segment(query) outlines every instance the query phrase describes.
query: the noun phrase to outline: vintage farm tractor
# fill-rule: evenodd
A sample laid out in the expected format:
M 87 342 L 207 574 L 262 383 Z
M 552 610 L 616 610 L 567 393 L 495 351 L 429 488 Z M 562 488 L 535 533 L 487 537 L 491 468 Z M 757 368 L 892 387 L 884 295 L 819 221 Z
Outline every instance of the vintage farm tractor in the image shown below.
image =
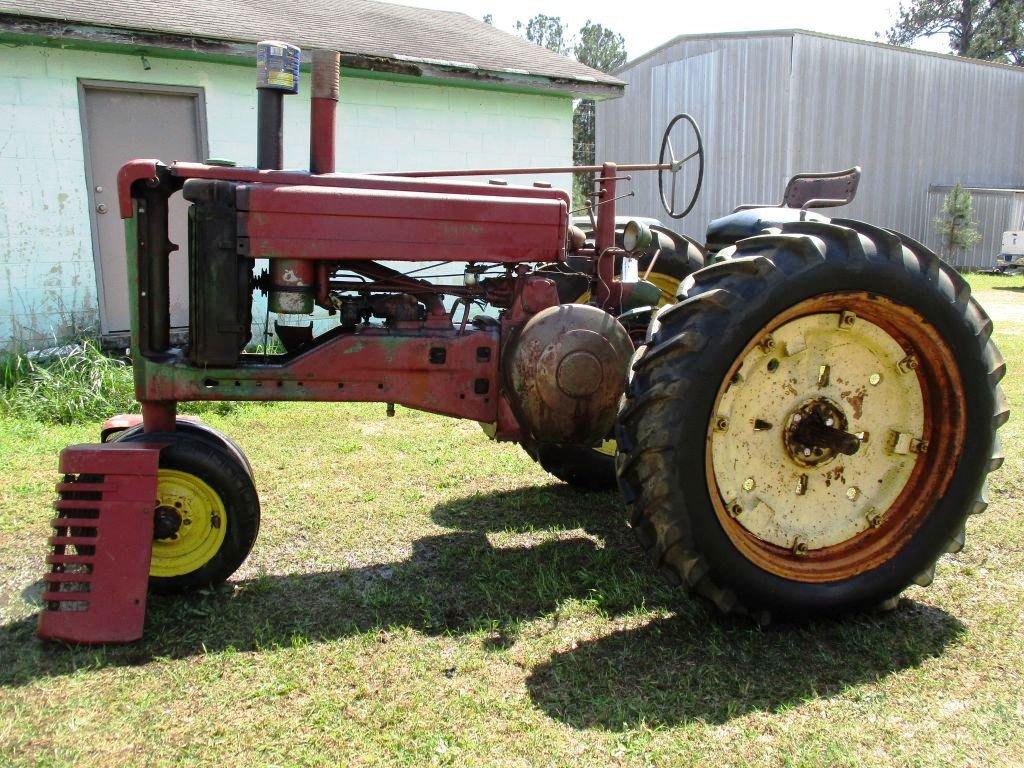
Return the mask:
M 860 171 L 795 176 L 780 206 L 746 206 L 711 223 L 702 245 L 650 220 L 617 221 L 614 206 L 625 173 L 656 171 L 667 216 L 679 219 L 692 209 L 703 180 L 704 148 L 694 120 L 681 114 L 667 126 L 658 163 L 570 168 L 464 170 L 368 175 L 334 173 L 335 111 L 339 85 L 337 54 L 313 53 L 310 171 L 282 170 L 282 95 L 298 88 L 298 50 L 282 44 L 259 45 L 258 168 L 135 160 L 119 176 L 120 213 L 125 222 L 132 316 L 132 357 L 141 416 L 114 417 L 104 427 L 103 442 L 64 449 L 40 635 L 88 643 L 140 638 L 147 592 L 186 592 L 223 582 L 244 562 L 257 536 L 261 511 L 252 471 L 237 444 L 204 424 L 176 416 L 177 402 L 201 400 L 377 401 L 477 421 L 497 440 L 517 441 L 552 474 L 583 489 L 618 485 L 640 541 L 666 576 L 725 611 L 804 617 L 893 604 L 906 586 L 931 582 L 936 559 L 963 546 L 966 517 L 985 509 L 985 476 L 1002 462 L 995 431 L 1009 416 L 999 385 L 1005 365 L 990 339 L 991 323 L 958 273 L 908 236 L 861 222 L 827 218 L 811 211 L 851 201 Z M 168 200 L 180 192 L 189 203 L 189 317 L 187 344 L 173 345 L 169 317 L 169 259 L 186 258 L 168 238 Z M 596 173 L 587 218 L 573 220 L 569 195 L 544 184 L 471 183 L 460 177 L 543 173 Z M 304 320 L 277 327 L 283 350 L 252 350 L 253 304 L 260 291 L 275 314 Z M 448 285 L 416 276 L 430 264 L 460 265 L 461 283 Z M 311 317 L 316 306 L 329 313 L 332 328 L 315 333 Z

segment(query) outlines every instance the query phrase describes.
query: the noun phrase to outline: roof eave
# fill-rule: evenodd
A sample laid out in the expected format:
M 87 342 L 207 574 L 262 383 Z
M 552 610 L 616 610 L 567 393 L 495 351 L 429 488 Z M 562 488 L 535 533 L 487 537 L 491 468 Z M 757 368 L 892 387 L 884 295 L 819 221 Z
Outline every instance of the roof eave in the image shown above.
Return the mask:
M 239 65 L 248 65 L 255 61 L 255 43 L 94 25 L 62 20 L 0 13 L 0 37 L 21 40 L 25 43 L 70 48 L 102 49 L 154 56 L 165 55 L 177 58 L 213 60 Z M 373 76 L 415 81 L 453 81 L 461 86 L 535 93 L 601 100 L 623 96 L 625 84 L 610 76 L 607 82 L 589 79 L 540 75 L 518 70 L 493 71 L 458 62 L 445 62 L 401 56 L 385 56 L 341 52 L 342 67 L 346 74 Z
M 868 40 L 796 28 L 783 29 L 755 30 L 728 32 L 691 33 L 678 35 L 616 68 L 612 74 L 617 75 L 626 73 L 637 65 L 676 45 L 685 42 L 696 42 L 706 40 L 726 40 L 759 39 L 775 37 L 793 37 L 799 35 L 838 41 L 851 44 L 862 45 L 905 53 L 944 59 L 969 64 L 1000 68 L 1012 71 L 1024 71 L 1024 68 L 1003 62 L 982 60 L 958 55 L 889 44 L 885 42 Z

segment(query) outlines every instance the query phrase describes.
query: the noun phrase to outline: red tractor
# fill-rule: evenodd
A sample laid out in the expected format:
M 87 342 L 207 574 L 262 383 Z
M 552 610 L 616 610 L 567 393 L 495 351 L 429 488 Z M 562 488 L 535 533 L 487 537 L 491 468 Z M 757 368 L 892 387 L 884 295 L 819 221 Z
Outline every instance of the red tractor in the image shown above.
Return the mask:
M 694 120 L 681 114 L 666 129 L 658 164 L 577 168 L 463 170 L 370 175 L 334 173 L 338 55 L 319 51 L 313 55 L 310 171 L 282 170 L 282 95 L 298 88 L 298 50 L 277 43 L 259 45 L 258 167 L 135 160 L 119 176 L 120 214 L 125 221 L 132 318 L 132 357 L 141 416 L 111 418 L 100 443 L 65 449 L 40 635 L 92 643 L 140 637 L 147 591 L 188 592 L 223 582 L 244 562 L 257 536 L 261 509 L 251 467 L 231 439 L 175 412 L 179 400 L 377 401 L 480 422 L 493 439 L 518 442 L 553 475 L 582 488 L 619 487 L 640 541 L 666 576 L 726 611 L 805 617 L 894 604 L 904 587 L 931 582 L 936 559 L 963 546 L 966 517 L 985 508 L 985 475 L 1002 463 L 995 431 L 1009 416 L 999 383 L 1005 366 L 991 339 L 991 323 L 958 273 L 910 237 L 862 222 L 827 218 L 810 210 L 843 205 L 854 195 L 860 171 L 795 176 L 780 206 L 747 206 L 711 223 L 701 245 L 651 220 L 616 220 L 615 201 L 625 174 L 655 170 L 667 214 L 679 219 L 692 209 L 703 179 L 703 143 Z M 184 258 L 168 237 L 168 199 L 180 193 L 189 203 L 189 323 L 187 344 L 174 345 L 169 322 L 169 259 Z M 569 195 L 544 184 L 471 183 L 457 177 L 545 173 L 595 173 L 587 217 L 573 220 Z M 283 349 L 251 351 L 254 305 L 258 293 L 266 293 L 268 310 L 293 320 L 276 328 Z M 459 265 L 461 284 L 440 284 L 416 276 L 433 264 Z M 315 334 L 311 315 L 319 306 L 332 326 Z M 695 178 L 677 203 L 678 181 Z

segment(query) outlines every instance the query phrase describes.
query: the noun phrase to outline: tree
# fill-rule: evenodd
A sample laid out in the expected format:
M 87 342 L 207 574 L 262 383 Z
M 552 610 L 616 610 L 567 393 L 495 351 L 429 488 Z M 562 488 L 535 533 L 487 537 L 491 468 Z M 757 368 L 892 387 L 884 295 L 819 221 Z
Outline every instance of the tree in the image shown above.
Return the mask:
M 488 13 L 483 16 L 483 22 L 487 24 L 493 26 L 493 15 L 490 13 Z
M 570 46 L 565 39 L 564 23 L 560 17 L 548 16 L 544 14 L 538 14 L 531 18 L 525 25 L 521 22 L 516 22 L 516 30 L 523 33 L 524 37 L 531 42 L 565 56 L 571 51 Z
M 581 29 L 573 47 L 573 54 L 577 61 L 600 71 L 609 72 L 623 65 L 627 59 L 624 37 L 601 25 L 587 20 Z
M 975 245 L 981 238 L 973 218 L 973 203 L 970 193 L 958 182 L 945 198 L 939 215 L 934 222 L 935 231 L 942 237 L 946 257 L 949 262 L 955 264 L 957 255 Z
M 911 0 L 908 5 L 900 4 L 898 21 L 886 32 L 888 42 L 895 45 L 908 45 L 921 38 L 939 34 L 947 34 L 951 50 L 958 55 L 985 60 L 1024 65 L 1024 0 Z
M 516 29 L 528 40 L 563 55 L 572 54 L 577 61 L 602 72 L 608 72 L 626 63 L 627 55 L 624 38 L 610 29 L 588 19 L 581 28 L 577 37 L 567 41 L 565 37 L 565 25 L 561 18 L 538 14 L 525 23 L 517 22 Z M 573 115 L 573 165 L 593 165 L 595 160 L 596 119 L 595 101 L 583 99 L 576 104 Z M 580 207 L 593 185 L 592 176 L 576 174 L 573 178 L 574 207 Z
M 603 72 L 608 72 L 626 63 L 627 55 L 623 36 L 588 19 L 581 29 L 573 47 L 574 57 L 581 63 Z M 596 127 L 596 103 L 592 100 L 581 100 L 574 109 L 573 122 L 573 165 L 591 165 L 595 163 Z M 590 175 L 575 175 L 573 188 L 574 204 L 580 206 L 594 183 Z

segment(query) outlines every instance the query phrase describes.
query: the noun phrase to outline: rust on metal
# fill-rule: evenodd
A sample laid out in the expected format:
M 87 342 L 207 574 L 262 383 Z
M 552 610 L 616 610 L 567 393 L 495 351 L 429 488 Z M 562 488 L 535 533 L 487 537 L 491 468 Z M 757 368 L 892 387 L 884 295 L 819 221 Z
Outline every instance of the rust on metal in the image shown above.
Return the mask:
M 310 143 L 310 171 L 314 174 L 324 174 L 333 173 L 335 169 L 335 133 L 337 105 L 339 98 L 339 76 L 340 56 L 337 51 L 313 50 L 312 56 Z
M 705 472 L 716 514 L 731 541 L 752 563 L 769 572 L 791 580 L 816 583 L 840 581 L 875 568 L 890 560 L 911 538 L 937 500 L 946 491 L 963 447 L 966 431 L 966 415 L 960 405 L 965 391 L 951 350 L 936 328 L 912 309 L 884 297 L 864 292 L 843 292 L 805 300 L 774 318 L 764 331 L 770 334 L 788 322 L 812 315 L 854 313 L 859 321 L 875 324 L 911 353 L 916 365 L 906 371 L 915 375 L 923 398 L 924 428 L 919 440 L 928 446 L 927 460 L 918 453 L 906 483 L 893 502 L 885 509 L 870 508 L 864 512 L 863 531 L 836 545 L 802 549 L 800 540 L 781 547 L 752 534 L 741 522 L 745 515 L 736 515 L 737 501 L 724 501 L 716 476 L 711 448 L 719 417 L 714 417 L 708 428 Z M 716 399 L 715 411 L 744 360 L 759 341 L 753 340 L 739 356 L 724 378 Z M 845 433 L 836 437 L 833 449 L 852 448 L 854 438 L 864 444 L 868 434 L 845 434 L 847 427 L 838 422 L 834 428 Z M 852 505 L 865 496 L 862 487 L 848 486 L 843 493 Z M 816 480 L 800 476 L 793 496 L 806 493 Z M 842 468 L 829 469 L 825 481 L 846 484 Z M 815 435 L 799 434 L 813 445 L 823 437 L 819 430 Z M 858 407 L 868 408 L 862 395 L 857 402 Z M 804 445 L 796 456 L 807 459 Z
M 614 421 L 618 400 L 624 387 L 627 367 L 633 348 L 627 333 L 614 317 L 599 309 L 587 305 L 570 304 L 550 307 L 535 314 L 505 346 L 502 362 L 508 395 L 524 427 L 535 441 L 590 445 L 607 435 Z

